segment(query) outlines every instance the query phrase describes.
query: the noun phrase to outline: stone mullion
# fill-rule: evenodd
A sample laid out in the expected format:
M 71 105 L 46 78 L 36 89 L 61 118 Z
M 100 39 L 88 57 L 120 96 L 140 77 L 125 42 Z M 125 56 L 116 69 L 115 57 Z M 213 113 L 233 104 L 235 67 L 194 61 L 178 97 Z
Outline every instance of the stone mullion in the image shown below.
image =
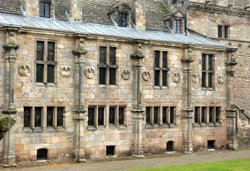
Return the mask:
M 54 107 L 53 120 L 53 125 L 56 130 L 57 128 L 57 107 Z
M 31 124 L 31 129 L 34 129 L 35 127 L 35 109 L 36 108 L 32 107 L 31 112 L 31 119 L 30 126 Z
M 163 106 L 160 106 L 159 115 L 159 126 L 162 126 L 163 124 L 162 115 L 163 117 Z
M 119 106 L 120 105 L 116 106 L 115 111 L 115 125 L 118 129 L 119 127 Z
M 110 107 L 111 106 L 107 105 L 106 106 L 104 109 L 104 124 L 107 129 L 110 127 L 109 119 L 110 115 L 109 109 L 110 111 Z
M 46 107 L 42 107 L 42 111 L 41 122 L 41 126 L 43 130 L 46 129 L 47 125 L 47 107 L 45 106 Z

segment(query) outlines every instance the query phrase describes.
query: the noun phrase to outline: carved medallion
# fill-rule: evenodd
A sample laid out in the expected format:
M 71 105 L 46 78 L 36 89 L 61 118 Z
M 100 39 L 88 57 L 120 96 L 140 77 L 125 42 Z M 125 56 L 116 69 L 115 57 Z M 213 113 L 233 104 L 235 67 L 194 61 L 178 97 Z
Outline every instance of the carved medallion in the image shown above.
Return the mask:
M 130 78 L 130 71 L 127 69 L 126 69 L 122 71 L 121 76 L 124 80 L 129 80 Z
M 193 83 L 198 83 L 199 81 L 199 74 L 195 73 L 192 75 L 192 79 Z
M 218 75 L 217 80 L 217 81 L 219 84 L 223 84 L 224 82 L 224 76 L 222 75 Z
M 89 79 L 93 79 L 95 76 L 95 70 L 92 68 L 87 68 L 85 71 L 85 76 Z
M 22 76 L 28 76 L 30 74 L 31 70 L 31 68 L 27 65 L 22 65 L 18 67 L 18 73 Z
M 71 76 L 71 68 L 67 66 L 63 66 L 60 68 L 60 72 L 61 76 L 62 76 L 67 78 Z
M 151 79 L 151 75 L 149 71 L 145 71 L 142 73 L 142 77 L 144 81 L 149 81 Z
M 174 72 L 176 73 L 173 73 L 172 78 L 173 81 L 177 83 L 180 82 L 180 78 L 181 80 L 180 75 L 178 72 Z

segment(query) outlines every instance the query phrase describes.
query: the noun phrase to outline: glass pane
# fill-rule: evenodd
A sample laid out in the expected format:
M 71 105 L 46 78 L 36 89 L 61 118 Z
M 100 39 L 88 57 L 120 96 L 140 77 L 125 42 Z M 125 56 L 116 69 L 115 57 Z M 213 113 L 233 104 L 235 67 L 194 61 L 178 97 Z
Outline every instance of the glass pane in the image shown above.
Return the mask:
M 110 50 L 110 57 L 109 64 L 112 65 L 116 65 L 116 48 L 115 47 L 111 47 Z
M 222 30 L 223 28 L 220 24 L 218 27 L 218 37 L 221 38 L 222 38 Z
M 199 107 L 195 107 L 195 111 L 194 116 L 195 123 L 199 123 Z
M 208 76 L 208 87 L 211 88 L 213 87 L 213 73 L 209 73 Z
M 109 123 L 111 124 L 115 124 L 115 107 L 110 107 L 109 110 Z
M 88 107 L 88 126 L 94 126 L 94 118 L 95 112 L 95 108 L 90 107 L 89 109 Z
M 155 70 L 155 74 L 154 77 L 155 75 L 154 84 L 156 86 L 160 86 L 160 71 L 159 70 Z
M 48 61 L 55 61 L 55 43 L 53 42 L 48 42 Z
M 202 107 L 202 116 L 201 121 L 202 123 L 206 123 L 206 107 Z
M 50 16 L 50 3 L 44 3 L 44 9 L 45 9 L 44 13 L 45 15 L 43 16 L 49 18 Z
M 167 52 L 163 51 L 162 65 L 162 68 L 167 68 L 168 64 L 167 57 Z
M 114 85 L 116 84 L 116 69 L 114 68 L 110 68 L 109 73 L 109 84 Z
M 230 27 L 229 26 L 225 26 L 224 29 L 224 38 L 229 38 L 229 29 Z
M 170 107 L 170 123 L 174 123 L 175 109 L 175 107 Z
M 154 107 L 154 124 L 158 124 L 159 111 L 159 107 Z
M 41 123 L 42 111 L 42 107 L 36 107 L 35 110 L 35 127 L 41 127 Z
M 206 69 L 206 55 L 203 54 L 202 57 L 202 70 L 205 71 Z
M 125 13 L 119 12 L 119 16 L 117 17 L 119 17 L 118 21 L 118 25 L 121 27 L 126 27 L 127 25 L 127 13 Z
M 160 51 L 155 51 L 155 62 L 154 66 L 156 67 L 160 67 Z
M 181 20 L 179 19 L 177 20 L 176 21 L 176 33 L 180 33 L 181 24 Z
M 167 82 L 168 72 L 166 71 L 161 72 L 163 73 L 162 76 L 162 82 L 163 80 L 162 85 L 163 86 L 167 86 Z
M 100 47 L 100 64 L 106 64 L 106 47 Z
M 37 41 L 37 55 L 36 53 L 37 57 L 36 59 L 38 60 L 36 61 L 43 61 L 44 59 L 44 42 L 40 41 Z
M 99 107 L 98 110 L 98 125 L 104 125 L 104 108 L 103 107 Z
M 101 68 L 100 66 L 99 71 L 99 84 L 105 85 L 106 83 L 106 68 Z
M 204 71 L 202 74 L 202 87 L 206 87 L 206 73 Z
M 162 116 L 162 123 L 165 124 L 167 123 L 167 107 L 163 107 Z
M 216 107 L 216 116 L 215 121 L 218 123 L 220 121 L 221 109 L 220 107 Z
M 150 124 L 151 123 L 150 121 L 150 117 L 151 109 L 150 111 L 151 108 L 150 107 L 146 107 L 146 124 Z
M 63 119 L 64 109 L 65 111 L 64 107 L 58 107 L 57 110 L 57 126 L 63 126 Z
M 39 4 L 39 15 L 40 17 L 44 17 L 45 16 L 44 12 L 45 8 L 44 10 L 44 4 L 45 3 L 41 2 Z
M 210 55 L 208 57 L 208 69 L 209 71 L 213 71 L 213 57 L 214 56 Z
M 30 127 L 30 123 L 31 111 L 32 108 L 30 107 L 24 107 L 24 127 Z
M 209 107 L 209 123 L 213 123 L 213 116 L 214 108 L 213 107 Z
M 47 125 L 48 127 L 52 127 L 53 125 L 53 120 L 54 108 L 52 107 L 47 107 Z
M 119 123 L 120 125 L 124 125 L 124 118 L 125 108 L 123 107 L 119 107 Z
M 54 83 L 54 70 L 55 66 L 53 65 L 48 65 L 47 71 L 48 69 L 47 74 L 47 82 L 50 83 Z
M 36 67 L 37 65 L 36 70 L 36 82 L 43 82 L 44 80 L 43 79 L 44 75 L 43 77 L 44 71 L 44 65 L 42 64 L 37 64 Z

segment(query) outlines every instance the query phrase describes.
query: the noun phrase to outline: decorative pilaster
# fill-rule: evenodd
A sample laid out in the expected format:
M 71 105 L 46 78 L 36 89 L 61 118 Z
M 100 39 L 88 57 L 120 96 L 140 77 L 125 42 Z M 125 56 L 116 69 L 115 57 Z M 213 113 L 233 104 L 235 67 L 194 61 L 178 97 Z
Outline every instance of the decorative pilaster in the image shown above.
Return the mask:
M 227 112 L 227 132 L 228 148 L 234 150 L 238 149 L 238 143 L 236 137 L 236 126 L 237 118 L 236 116 L 237 110 L 233 108 L 234 102 L 232 95 L 233 95 L 233 80 L 235 69 L 235 65 L 237 65 L 237 63 L 235 57 L 235 53 L 237 49 L 230 48 L 229 50 L 228 48 L 228 53 L 226 65 L 226 90 Z
M 85 106 L 84 101 L 84 76 L 85 60 L 85 56 L 87 52 L 85 49 L 84 44 L 84 39 L 82 35 L 77 35 L 76 45 L 76 49 L 72 51 L 75 57 L 75 85 L 75 106 L 74 115 L 75 131 L 74 138 L 75 154 L 76 160 L 77 162 L 81 162 L 85 161 L 85 155 L 83 143 L 81 143 L 82 140 L 84 136 L 84 128 L 87 127 L 87 118 Z
M 184 53 L 182 61 L 183 63 L 183 87 L 183 106 L 184 106 L 183 110 L 184 114 L 183 121 L 183 149 L 184 153 L 191 153 L 193 152 L 192 139 L 192 127 L 193 117 L 192 98 L 192 64 L 194 61 L 193 55 L 193 51 L 191 46 L 185 46 L 184 49 Z
M 131 55 L 132 62 L 133 66 L 133 76 L 132 81 L 133 85 L 132 89 L 133 93 L 133 104 L 132 109 L 133 129 L 133 155 L 137 157 L 144 157 L 143 152 L 142 133 L 143 135 L 143 116 L 144 110 L 142 106 L 141 98 L 142 94 L 142 90 L 141 86 L 142 82 L 141 70 L 142 64 L 142 59 L 145 57 L 142 52 L 142 48 L 140 44 L 137 44 L 136 50 L 134 54 Z
M 14 115 L 16 114 L 15 101 L 15 78 L 16 60 L 16 56 L 17 56 L 16 52 L 19 46 L 17 44 L 16 33 L 18 32 L 18 28 L 11 28 L 9 27 L 5 29 L 6 35 L 6 41 L 5 45 L 3 45 L 5 52 L 4 61 L 5 59 L 4 76 L 4 106 L 3 115 L 5 115 L 5 117 L 12 118 L 8 121 L 12 120 L 16 120 L 15 119 Z M 9 126 L 9 130 L 6 134 L 3 140 L 3 159 L 4 167 L 11 167 L 16 166 L 15 161 L 16 163 L 15 152 L 15 128 L 10 128 Z M 10 124 L 10 122 L 7 123 Z

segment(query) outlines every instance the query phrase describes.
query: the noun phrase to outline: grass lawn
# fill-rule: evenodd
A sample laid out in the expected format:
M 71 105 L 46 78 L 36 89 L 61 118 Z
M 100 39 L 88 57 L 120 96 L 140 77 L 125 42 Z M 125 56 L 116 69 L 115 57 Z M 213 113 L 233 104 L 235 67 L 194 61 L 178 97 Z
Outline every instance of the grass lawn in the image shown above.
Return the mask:
M 250 171 L 250 159 L 248 160 L 236 160 L 219 162 L 205 163 L 200 163 L 183 165 L 175 166 L 165 166 L 145 169 L 139 170 L 142 171 Z

